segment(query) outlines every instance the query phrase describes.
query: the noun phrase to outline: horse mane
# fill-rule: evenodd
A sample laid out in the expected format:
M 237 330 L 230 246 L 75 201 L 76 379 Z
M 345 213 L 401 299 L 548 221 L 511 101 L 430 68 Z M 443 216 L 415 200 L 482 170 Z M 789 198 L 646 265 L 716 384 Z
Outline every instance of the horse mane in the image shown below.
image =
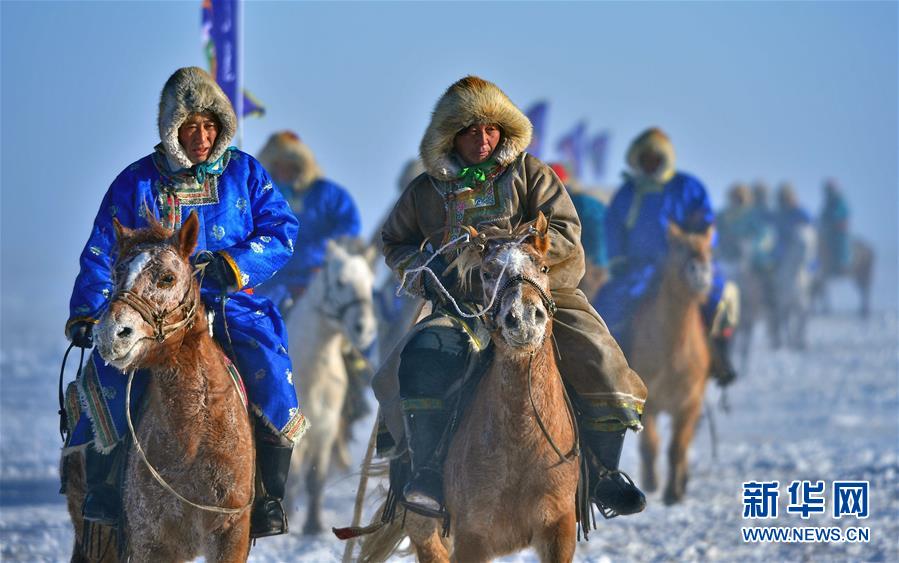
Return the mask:
M 146 218 L 147 223 L 146 227 L 132 229 L 124 226 L 119 222 L 117 218 L 113 218 L 113 224 L 119 249 L 119 257 L 126 255 L 128 251 L 136 246 L 144 244 L 158 244 L 168 241 L 174 234 L 174 230 L 165 228 L 155 216 L 145 202 L 141 210 L 141 215 Z

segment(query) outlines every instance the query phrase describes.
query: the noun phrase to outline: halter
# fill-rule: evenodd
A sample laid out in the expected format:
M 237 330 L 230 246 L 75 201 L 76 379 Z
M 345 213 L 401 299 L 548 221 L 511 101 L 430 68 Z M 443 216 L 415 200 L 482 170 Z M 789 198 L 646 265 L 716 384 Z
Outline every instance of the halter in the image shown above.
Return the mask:
M 554 301 L 536 281 L 529 277 L 519 274 L 509 278 L 499 292 L 497 296 L 498 298 L 497 303 L 502 303 L 505 293 L 515 285 L 527 284 L 532 286 L 538 293 L 550 317 L 554 316 L 557 310 L 557 307 Z M 499 310 L 494 310 L 494 319 Z
M 161 343 L 171 335 L 183 327 L 192 324 L 196 313 L 198 300 L 194 297 L 193 286 L 191 283 L 179 303 L 171 309 L 165 310 L 134 292 L 126 289 L 117 292 L 113 297 L 111 302 L 121 301 L 139 313 L 146 323 L 153 327 L 155 341 Z M 186 309 L 182 319 L 176 322 L 166 324 L 167 319 L 180 311 Z
M 366 299 L 360 298 L 356 298 L 340 305 L 335 310 L 328 306 L 333 302 L 329 297 L 331 293 L 330 289 L 332 285 L 330 280 L 329 269 L 326 265 L 322 270 L 322 275 L 324 279 L 325 287 L 325 295 L 321 304 L 318 308 L 322 315 L 335 321 L 341 321 L 348 310 L 355 306 L 364 304 Z

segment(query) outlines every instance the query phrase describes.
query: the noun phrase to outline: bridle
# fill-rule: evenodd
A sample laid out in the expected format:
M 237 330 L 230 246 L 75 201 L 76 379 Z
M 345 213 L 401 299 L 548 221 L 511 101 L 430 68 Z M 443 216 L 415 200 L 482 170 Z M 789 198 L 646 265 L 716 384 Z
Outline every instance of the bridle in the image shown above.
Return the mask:
M 337 322 L 341 322 L 348 311 L 355 306 L 360 306 L 365 304 L 366 300 L 360 297 L 350 300 L 335 307 L 331 306 L 334 300 L 330 298 L 332 285 L 329 272 L 330 270 L 326 264 L 322 271 L 323 280 L 325 285 L 325 294 L 318 309 L 323 316 Z
M 153 338 L 160 344 L 174 333 L 186 326 L 190 326 L 193 322 L 197 312 L 198 300 L 195 295 L 193 283 L 190 283 L 188 288 L 181 300 L 175 307 L 166 310 L 144 298 L 131 290 L 125 289 L 119 291 L 111 298 L 111 303 L 121 302 L 129 306 L 139 313 L 146 323 L 153 327 Z M 168 319 L 181 311 L 185 311 L 182 318 L 175 322 L 167 323 Z
M 552 317 L 556 314 L 557 307 L 554 301 L 540 285 L 533 279 L 521 274 L 509 277 L 497 295 L 496 303 L 497 307 L 493 314 L 494 320 L 499 311 L 499 306 L 503 301 L 505 293 L 514 286 L 526 284 L 532 286 L 538 293 L 546 309 L 549 316 Z

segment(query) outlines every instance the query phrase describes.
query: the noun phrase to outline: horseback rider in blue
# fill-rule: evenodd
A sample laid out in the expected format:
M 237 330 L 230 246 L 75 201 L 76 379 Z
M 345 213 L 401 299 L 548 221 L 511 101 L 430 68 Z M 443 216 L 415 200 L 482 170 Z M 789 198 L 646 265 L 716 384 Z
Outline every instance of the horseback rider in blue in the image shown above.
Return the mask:
M 158 125 L 161 142 L 152 153 L 128 166 L 111 184 L 103 199 L 80 259 L 81 268 L 74 285 L 65 335 L 76 345 L 88 349 L 92 344 L 92 329 L 109 303 L 114 290 L 112 266 L 117 252 L 113 219 L 130 228 L 147 227 L 147 212 L 168 228 L 177 229 L 192 211 L 198 214 L 200 230 L 194 262 L 202 272 L 201 296 L 207 310 L 214 312 L 213 335 L 241 372 L 255 419 L 258 474 L 265 490 L 256 497 L 251 519 L 252 538 L 286 533 L 288 520 L 281 505 L 293 445 L 306 429 L 306 422 L 298 408 L 283 321 L 272 301 L 253 293 L 253 288 L 270 278 L 291 257 L 298 223 L 263 167 L 253 157 L 229 145 L 236 132 L 237 120 L 229 100 L 211 77 L 200 68 L 188 67 L 177 70 L 163 86 L 159 107 Z M 76 385 L 83 413 L 65 446 L 85 450 L 87 493 L 82 511 L 86 520 L 113 526 L 120 521 L 121 509 L 117 468 L 124 460 L 126 376 L 104 362 L 95 350 Z M 137 373 L 130 403 L 138 408 L 148 380 Z
M 845 198 L 835 180 L 829 179 L 824 182 L 823 188 L 825 199 L 818 219 L 820 265 L 824 275 L 841 275 L 849 269 L 850 261 L 849 209 Z
M 324 264 L 327 240 L 346 236 L 359 237 L 361 227 L 360 214 L 352 197 L 346 189 L 325 177 L 318 165 L 310 148 L 292 131 L 282 131 L 272 135 L 258 155 L 259 160 L 270 173 L 274 183 L 289 204 L 299 223 L 300 229 L 296 244 L 296 251 L 284 267 L 258 290 L 280 306 L 284 314 L 303 293 L 314 275 Z
M 786 244 L 796 238 L 799 229 L 812 223 L 812 218 L 809 212 L 800 205 L 794 188 L 789 182 L 784 182 L 778 188 L 778 207 L 773 219 L 777 230 L 777 242 L 774 253 L 774 262 L 779 262 L 783 257 Z
M 627 162 L 631 171 L 625 174 L 625 184 L 615 193 L 606 215 L 606 230 L 611 280 L 602 287 L 593 303 L 627 354 L 630 342 L 630 323 L 639 304 L 656 289 L 660 270 L 668 251 L 666 232 L 669 223 L 673 222 L 687 233 L 704 232 L 713 225 L 714 216 L 706 189 L 698 179 L 688 174 L 676 171 L 674 149 L 667 135 L 658 128 L 650 128 L 636 138 L 628 149 Z M 712 361 L 711 375 L 723 385 L 730 384 L 736 376 L 728 351 L 738 308 L 736 286 L 726 282 L 717 264 L 714 268 L 712 289 L 702 310 L 703 318 L 710 330 Z

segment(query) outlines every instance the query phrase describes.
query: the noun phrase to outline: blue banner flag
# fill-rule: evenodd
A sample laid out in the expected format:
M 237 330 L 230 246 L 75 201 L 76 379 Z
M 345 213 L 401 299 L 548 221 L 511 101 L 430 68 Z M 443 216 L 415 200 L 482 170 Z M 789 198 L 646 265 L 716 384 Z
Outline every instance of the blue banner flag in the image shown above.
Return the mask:
M 578 179 L 582 179 L 582 167 L 583 157 L 586 151 L 585 143 L 586 141 L 585 137 L 587 128 L 586 121 L 580 120 L 570 132 L 559 140 L 556 146 L 556 150 L 560 155 L 560 160 L 568 166 L 573 176 Z
M 546 117 L 548 109 L 548 101 L 539 101 L 529 108 L 526 112 L 527 117 L 533 125 L 533 132 L 531 141 L 529 145 L 525 151 L 538 158 L 541 158 L 545 129 Z
M 202 0 L 202 37 L 210 72 L 224 92 L 229 98 L 239 118 L 249 115 L 262 116 L 265 110 L 263 105 L 241 87 L 240 50 L 240 25 L 239 0 Z
M 589 152 L 589 156 L 595 179 L 599 180 L 604 178 L 608 145 L 610 136 L 608 131 L 603 131 L 594 136 L 590 143 Z

